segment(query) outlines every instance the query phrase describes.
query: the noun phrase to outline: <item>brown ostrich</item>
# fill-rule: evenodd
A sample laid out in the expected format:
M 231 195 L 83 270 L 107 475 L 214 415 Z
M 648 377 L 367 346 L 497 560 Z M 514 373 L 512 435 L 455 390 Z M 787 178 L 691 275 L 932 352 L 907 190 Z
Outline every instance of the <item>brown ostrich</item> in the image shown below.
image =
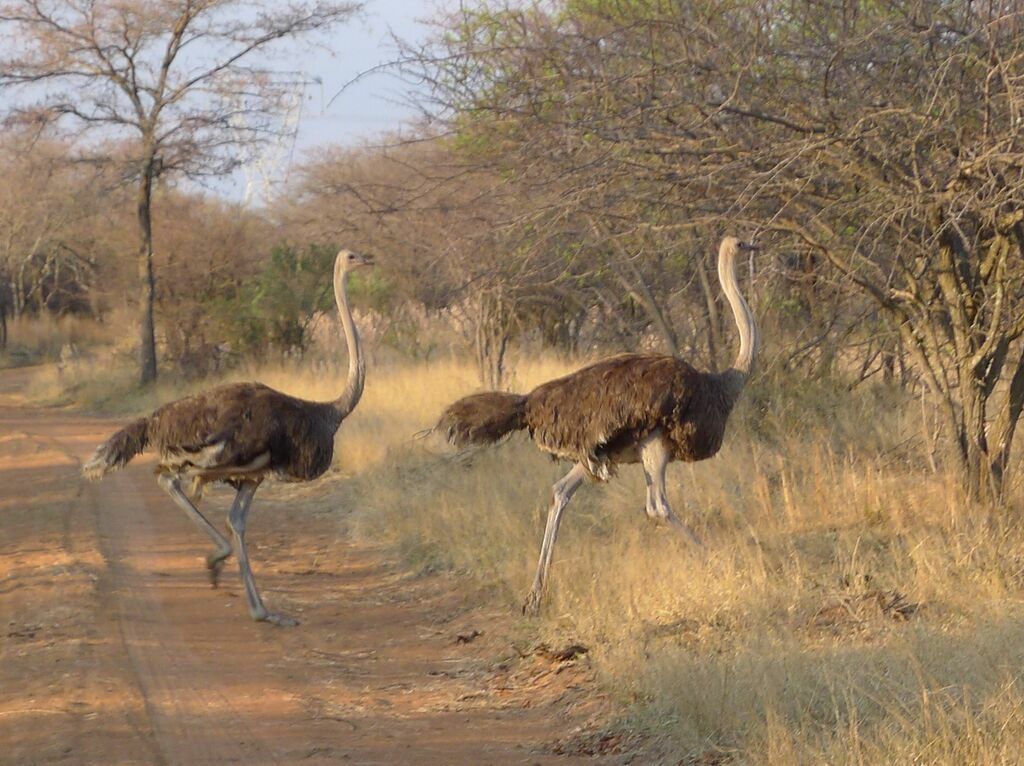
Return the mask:
M 752 371 L 758 348 L 758 331 L 752 314 L 737 285 L 735 262 L 738 252 L 754 248 L 732 236 L 721 241 L 718 260 L 718 277 L 734 314 L 740 337 L 740 350 L 732 366 L 723 372 L 702 372 L 674 356 L 655 354 L 624 354 L 597 362 L 562 378 L 542 384 L 526 395 L 498 392 L 479 393 L 456 401 L 445 410 L 437 426 L 455 446 L 494 444 L 513 431 L 526 428 L 538 447 L 556 457 L 574 462 L 572 469 L 553 486 L 553 501 L 549 511 L 534 583 L 523 607 L 524 613 L 537 614 L 563 510 L 585 478 L 608 481 L 618 464 L 642 462 L 647 487 L 646 512 L 650 518 L 670 525 L 699 547 L 699 539 L 670 509 L 665 488 L 665 470 L 671 460 L 700 461 L 716 455 L 722 443 L 727 420 Z
M 255 491 L 267 476 L 286 481 L 310 481 L 322 475 L 332 463 L 335 435 L 343 420 L 354 410 L 364 390 L 365 368 L 357 332 L 347 300 L 347 275 L 354 268 L 372 264 L 372 258 L 343 249 L 337 256 L 334 269 L 334 292 L 349 352 L 348 384 L 334 402 L 312 402 L 293 397 L 258 383 L 231 383 L 163 405 L 149 416 L 138 419 L 103 442 L 82 469 L 84 477 L 97 480 L 151 446 L 159 455 L 158 482 L 196 525 L 212 539 L 217 548 L 205 558 L 214 588 L 225 560 L 234 552 L 237 556 L 251 616 L 256 620 L 285 627 L 299 624 L 292 617 L 267 611 L 256 587 L 245 547 L 246 522 Z M 234 547 L 200 512 L 182 488 L 185 481 L 192 483 L 192 497 L 198 497 L 204 484 L 219 481 L 233 486 L 237 492 L 226 521 L 235 541 Z

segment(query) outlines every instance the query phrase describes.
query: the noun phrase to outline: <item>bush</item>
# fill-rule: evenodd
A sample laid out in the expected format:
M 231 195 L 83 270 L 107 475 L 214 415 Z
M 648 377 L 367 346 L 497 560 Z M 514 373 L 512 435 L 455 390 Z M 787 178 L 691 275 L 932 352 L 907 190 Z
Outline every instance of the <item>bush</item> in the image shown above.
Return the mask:
M 226 339 L 241 353 L 263 358 L 270 349 L 304 351 L 309 343 L 309 329 L 317 313 L 330 309 L 333 304 L 332 273 L 335 250 L 327 246 L 310 245 L 303 250 L 287 245 L 278 245 L 273 248 L 263 268 L 250 280 L 240 285 L 236 293 L 226 298 L 215 311 L 220 314 L 225 325 Z
M 304 354 L 312 340 L 312 326 L 317 315 L 334 310 L 333 269 L 337 249 L 329 245 L 310 244 L 303 250 L 290 245 L 278 245 L 273 248 L 264 266 L 248 281 L 238 286 L 236 291 L 212 308 L 212 313 L 219 316 L 224 326 L 224 338 L 240 354 L 263 360 L 271 351 Z M 354 303 L 381 309 L 389 304 L 390 290 L 384 279 L 374 276 L 358 275 L 351 281 L 349 292 Z

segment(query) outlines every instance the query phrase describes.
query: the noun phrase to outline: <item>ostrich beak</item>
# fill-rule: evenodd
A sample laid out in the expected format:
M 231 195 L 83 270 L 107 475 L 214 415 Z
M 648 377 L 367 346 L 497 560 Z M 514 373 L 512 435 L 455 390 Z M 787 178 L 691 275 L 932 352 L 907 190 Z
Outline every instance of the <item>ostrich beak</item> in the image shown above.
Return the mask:
M 371 266 L 375 265 L 375 259 L 373 255 L 365 254 L 359 254 L 360 260 L 358 264 L 360 266 Z
M 738 248 L 743 251 L 748 251 L 755 252 L 761 249 L 759 245 L 752 243 L 742 241 L 738 243 Z

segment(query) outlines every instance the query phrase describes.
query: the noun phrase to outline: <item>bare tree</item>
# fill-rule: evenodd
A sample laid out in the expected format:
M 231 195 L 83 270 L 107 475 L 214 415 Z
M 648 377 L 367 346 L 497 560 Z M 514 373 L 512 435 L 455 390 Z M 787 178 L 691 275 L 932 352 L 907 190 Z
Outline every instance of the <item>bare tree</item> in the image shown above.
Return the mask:
M 154 223 L 154 236 L 160 246 L 155 258 L 155 267 L 163 277 L 157 285 L 156 304 L 164 329 L 164 365 L 173 365 L 185 375 L 198 374 L 208 370 L 207 362 L 216 368 L 216 358 L 204 360 L 205 350 L 232 340 L 224 322 L 224 301 L 226 296 L 236 294 L 237 285 L 251 281 L 261 265 L 267 262 L 268 246 L 275 241 L 270 225 L 254 210 L 214 198 L 169 191 L 161 197 L 162 213 Z
M 477 362 L 482 383 L 491 387 L 502 386 L 507 349 L 521 318 L 541 306 L 566 303 L 553 298 L 567 269 L 554 249 L 543 251 L 529 245 L 533 232 L 516 227 L 510 212 L 524 207 L 518 188 L 457 153 L 443 139 L 426 140 L 386 150 L 331 152 L 306 165 L 288 195 L 277 201 L 274 211 L 288 233 L 324 243 L 341 240 L 389 253 L 390 274 L 403 297 L 431 310 L 448 310 L 459 317 Z
M 41 140 L 31 134 L 11 133 L 0 136 L 0 173 L 7 182 L 0 188 L 0 274 L 4 282 L 2 293 L 8 304 L 6 310 L 15 320 L 28 310 L 36 311 L 49 307 L 57 311 L 85 308 L 85 293 L 93 281 L 95 265 L 90 228 L 101 210 L 101 195 L 106 186 L 102 174 L 89 167 L 68 164 L 64 158 L 68 147 L 64 143 Z
M 712 290 L 700 291 L 701 245 L 715 232 L 697 230 L 692 218 L 682 215 L 678 196 L 664 179 L 629 170 L 634 137 L 625 128 L 642 130 L 643 113 L 631 103 L 638 85 L 631 71 L 615 64 L 613 50 L 629 58 L 636 67 L 645 66 L 636 49 L 617 48 L 613 35 L 625 33 L 631 14 L 643 15 L 673 4 L 620 3 L 574 4 L 522 3 L 501 0 L 465 4 L 437 22 L 437 33 L 425 45 L 406 45 L 402 66 L 410 78 L 428 85 L 419 105 L 457 138 L 452 144 L 466 161 L 520 188 L 523 205 L 505 211 L 505 229 L 530 233 L 523 245 L 535 260 L 547 261 L 555 254 L 571 253 L 574 290 L 597 289 L 603 303 L 618 304 L 605 330 L 620 336 L 620 343 L 652 345 L 676 355 L 685 351 L 713 358 L 714 334 L 702 333 L 700 352 L 692 346 L 692 334 L 682 339 L 671 302 L 684 314 L 693 314 L 692 306 L 716 301 Z M 606 11 L 613 18 L 597 19 Z
M 795 262 L 814 263 L 800 296 L 815 330 L 862 341 L 851 322 L 834 323 L 834 280 L 861 299 L 852 316 L 863 315 L 864 300 L 872 301 L 916 363 L 917 373 L 937 399 L 972 496 L 1000 495 L 1016 425 L 1024 408 L 1024 180 L 1024 4 L 926 1 L 861 4 L 798 0 L 752 5 L 687 0 L 676 3 L 579 3 L 523 5 L 495 2 L 462 5 L 435 44 L 410 56 L 412 68 L 433 85 L 433 107 L 467 146 L 480 147 L 496 170 L 527 188 L 552 190 L 521 219 L 569 229 L 591 216 L 626 247 L 657 235 L 665 246 L 689 227 L 719 226 L 723 220 L 777 233 Z
M 153 192 L 159 179 L 173 175 L 194 177 L 229 174 L 243 160 L 245 149 L 275 137 L 277 112 L 282 99 L 295 87 L 296 74 L 279 72 L 257 56 L 280 42 L 303 38 L 349 19 L 360 7 L 356 1 L 303 0 L 262 7 L 237 0 L 0 0 L 0 40 L 6 52 L 0 56 L 0 88 L 12 91 L 14 113 L 49 121 L 58 128 L 74 128 L 82 157 L 119 161 L 135 188 L 141 343 L 140 378 L 143 384 L 156 380 L 157 366 L 154 323 Z

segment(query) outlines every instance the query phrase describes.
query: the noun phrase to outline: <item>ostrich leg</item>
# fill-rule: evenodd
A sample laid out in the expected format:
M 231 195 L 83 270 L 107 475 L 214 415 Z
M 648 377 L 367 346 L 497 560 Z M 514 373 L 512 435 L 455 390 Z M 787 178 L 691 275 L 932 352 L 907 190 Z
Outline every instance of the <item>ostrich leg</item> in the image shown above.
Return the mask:
M 523 613 L 534 617 L 539 611 L 540 602 L 553 554 L 553 548 L 564 509 L 586 476 L 586 470 L 582 464 L 577 463 L 565 476 L 553 485 L 553 501 L 548 515 L 535 579 L 531 590 L 523 606 Z
M 206 556 L 206 564 L 212 586 L 216 588 L 224 560 L 232 554 L 232 547 L 230 543 L 199 511 L 183 491 L 179 479 L 175 476 L 167 474 L 161 474 L 158 479 L 158 483 L 167 492 L 178 506 L 182 508 L 193 522 L 212 539 L 217 549 Z
M 641 444 L 641 455 L 647 488 L 646 511 L 648 517 L 657 521 L 666 522 L 696 547 L 702 547 L 702 543 L 696 534 L 674 514 L 668 502 L 665 481 L 666 469 L 671 457 L 659 434 L 653 434 Z
M 228 524 L 232 531 L 235 541 L 235 553 L 238 561 L 251 615 L 255 621 L 267 621 L 279 626 L 290 627 L 299 624 L 297 620 L 286 615 L 269 612 L 265 607 L 256 586 L 249 562 L 245 542 L 245 532 L 247 518 L 255 492 L 259 485 L 259 481 L 247 481 L 239 487 L 228 517 Z

